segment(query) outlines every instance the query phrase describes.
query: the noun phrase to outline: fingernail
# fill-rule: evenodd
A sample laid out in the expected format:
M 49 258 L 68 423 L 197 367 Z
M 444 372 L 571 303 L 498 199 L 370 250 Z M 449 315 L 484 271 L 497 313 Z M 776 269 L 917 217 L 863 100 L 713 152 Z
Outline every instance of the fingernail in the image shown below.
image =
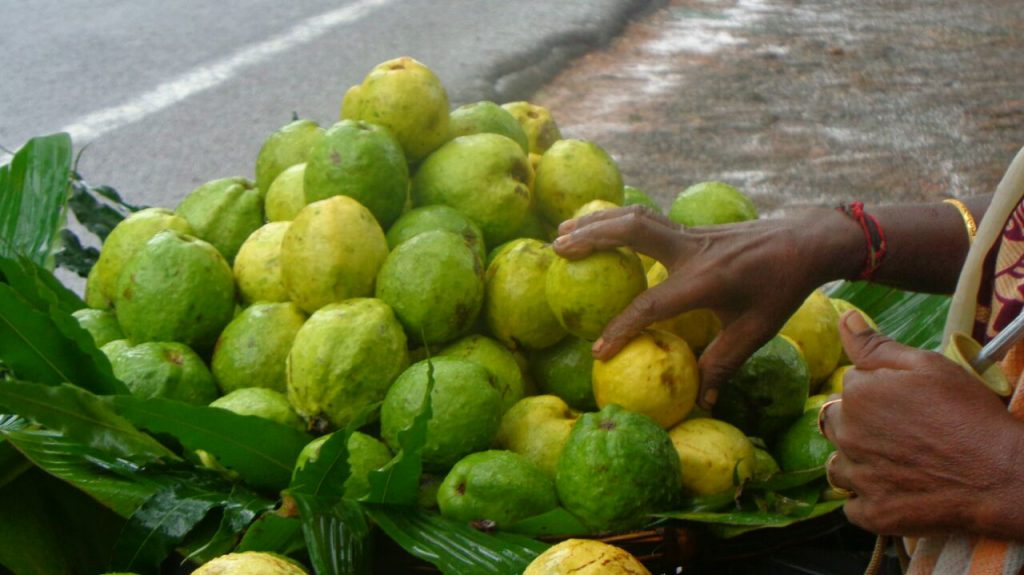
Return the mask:
M 592 347 L 592 353 L 595 355 L 599 355 L 603 352 L 606 347 L 605 339 L 601 338 L 597 339 Z
M 557 247 L 562 247 L 566 245 L 569 241 L 568 235 L 561 235 L 554 241 L 553 245 Z
M 862 314 L 854 310 L 852 310 L 847 312 L 843 319 L 847 329 L 853 333 L 858 334 L 867 330 L 870 330 L 870 326 L 866 322 Z
M 717 402 L 718 394 L 718 389 L 708 389 L 703 395 L 703 401 L 706 405 L 713 406 Z
M 572 219 L 562 222 L 558 227 L 558 232 L 561 234 L 566 234 L 575 230 L 577 226 L 577 219 Z

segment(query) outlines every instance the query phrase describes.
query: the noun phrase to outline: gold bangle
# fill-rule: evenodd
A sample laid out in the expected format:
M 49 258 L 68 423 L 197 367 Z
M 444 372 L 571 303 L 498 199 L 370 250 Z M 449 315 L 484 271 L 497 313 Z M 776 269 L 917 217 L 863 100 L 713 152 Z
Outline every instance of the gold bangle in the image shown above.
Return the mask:
M 977 230 L 977 226 L 973 216 L 965 204 L 957 199 L 950 198 L 948 199 L 944 199 L 943 202 L 951 205 L 957 209 L 961 216 L 964 222 L 968 238 L 969 244 L 973 243 Z

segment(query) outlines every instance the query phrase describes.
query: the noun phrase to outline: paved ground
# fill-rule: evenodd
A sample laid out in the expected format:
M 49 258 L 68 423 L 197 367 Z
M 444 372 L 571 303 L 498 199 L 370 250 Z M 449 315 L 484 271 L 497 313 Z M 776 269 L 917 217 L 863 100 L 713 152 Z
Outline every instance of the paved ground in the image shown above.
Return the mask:
M 961 196 L 991 191 L 1015 152 L 1024 144 L 1024 5 L 1017 0 L 859 0 L 675 0 L 649 17 L 631 24 L 610 47 L 577 60 L 533 98 L 551 108 L 565 135 L 596 140 L 618 159 L 628 182 L 649 191 L 666 207 L 677 192 L 698 181 L 718 178 L 743 188 L 767 213 L 787 205 L 858 199 L 874 202 L 918 201 L 945 195 Z

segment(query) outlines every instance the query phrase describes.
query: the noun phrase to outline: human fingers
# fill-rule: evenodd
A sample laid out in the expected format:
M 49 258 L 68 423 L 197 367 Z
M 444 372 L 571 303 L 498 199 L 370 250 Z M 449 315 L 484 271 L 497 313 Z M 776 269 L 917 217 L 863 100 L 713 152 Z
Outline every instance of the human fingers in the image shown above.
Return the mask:
M 655 322 L 673 317 L 688 310 L 701 299 L 700 283 L 689 284 L 685 290 L 670 282 L 662 282 L 646 290 L 632 300 L 629 305 L 606 325 L 599 340 L 595 343 L 593 351 L 596 359 L 606 360 L 612 357 L 646 327 Z
M 698 402 L 703 409 L 710 409 L 717 400 L 720 387 L 728 380 L 751 355 L 772 337 L 774 331 L 767 321 L 754 314 L 745 314 L 726 324 L 715 338 L 702 353 L 698 362 L 701 378 Z
M 596 251 L 616 248 L 626 246 L 661 261 L 670 261 L 674 259 L 679 245 L 679 227 L 670 227 L 653 219 L 653 214 L 646 210 L 619 209 L 617 216 L 600 219 L 589 223 L 557 238 L 553 245 L 557 254 L 568 259 L 577 259 L 585 257 Z
M 597 211 L 578 218 L 572 218 L 561 223 L 558 228 L 558 233 L 561 235 L 567 234 L 592 223 L 604 220 L 618 217 L 624 213 L 641 213 L 653 222 L 656 222 L 674 229 L 680 226 L 662 214 L 656 212 L 645 206 L 637 205 L 626 206 L 626 207 Z
M 850 476 L 849 470 L 850 462 L 838 451 L 833 451 L 826 460 L 825 466 L 826 480 L 831 488 L 841 495 L 849 497 L 856 495 L 856 491 Z
M 883 368 L 912 369 L 921 365 L 918 359 L 923 352 L 901 344 L 879 333 L 870 327 L 858 311 L 850 311 L 842 316 L 840 323 L 840 335 L 845 351 L 851 362 L 856 368 L 864 370 L 874 370 Z

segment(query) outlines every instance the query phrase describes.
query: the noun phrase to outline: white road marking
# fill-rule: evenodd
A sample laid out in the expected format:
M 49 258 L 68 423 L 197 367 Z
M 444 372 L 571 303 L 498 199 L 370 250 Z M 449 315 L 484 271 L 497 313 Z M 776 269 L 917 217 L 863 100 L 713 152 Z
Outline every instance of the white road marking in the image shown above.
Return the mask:
M 354 22 L 391 3 L 396 0 L 360 0 L 345 7 L 326 12 L 303 21 L 286 31 L 263 42 L 248 46 L 221 60 L 196 68 L 165 82 L 127 102 L 91 113 L 71 123 L 60 131 L 69 132 L 77 148 L 105 134 L 165 109 L 197 93 L 215 87 L 232 79 L 240 70 L 263 62 L 280 53 L 315 40 L 336 27 Z

